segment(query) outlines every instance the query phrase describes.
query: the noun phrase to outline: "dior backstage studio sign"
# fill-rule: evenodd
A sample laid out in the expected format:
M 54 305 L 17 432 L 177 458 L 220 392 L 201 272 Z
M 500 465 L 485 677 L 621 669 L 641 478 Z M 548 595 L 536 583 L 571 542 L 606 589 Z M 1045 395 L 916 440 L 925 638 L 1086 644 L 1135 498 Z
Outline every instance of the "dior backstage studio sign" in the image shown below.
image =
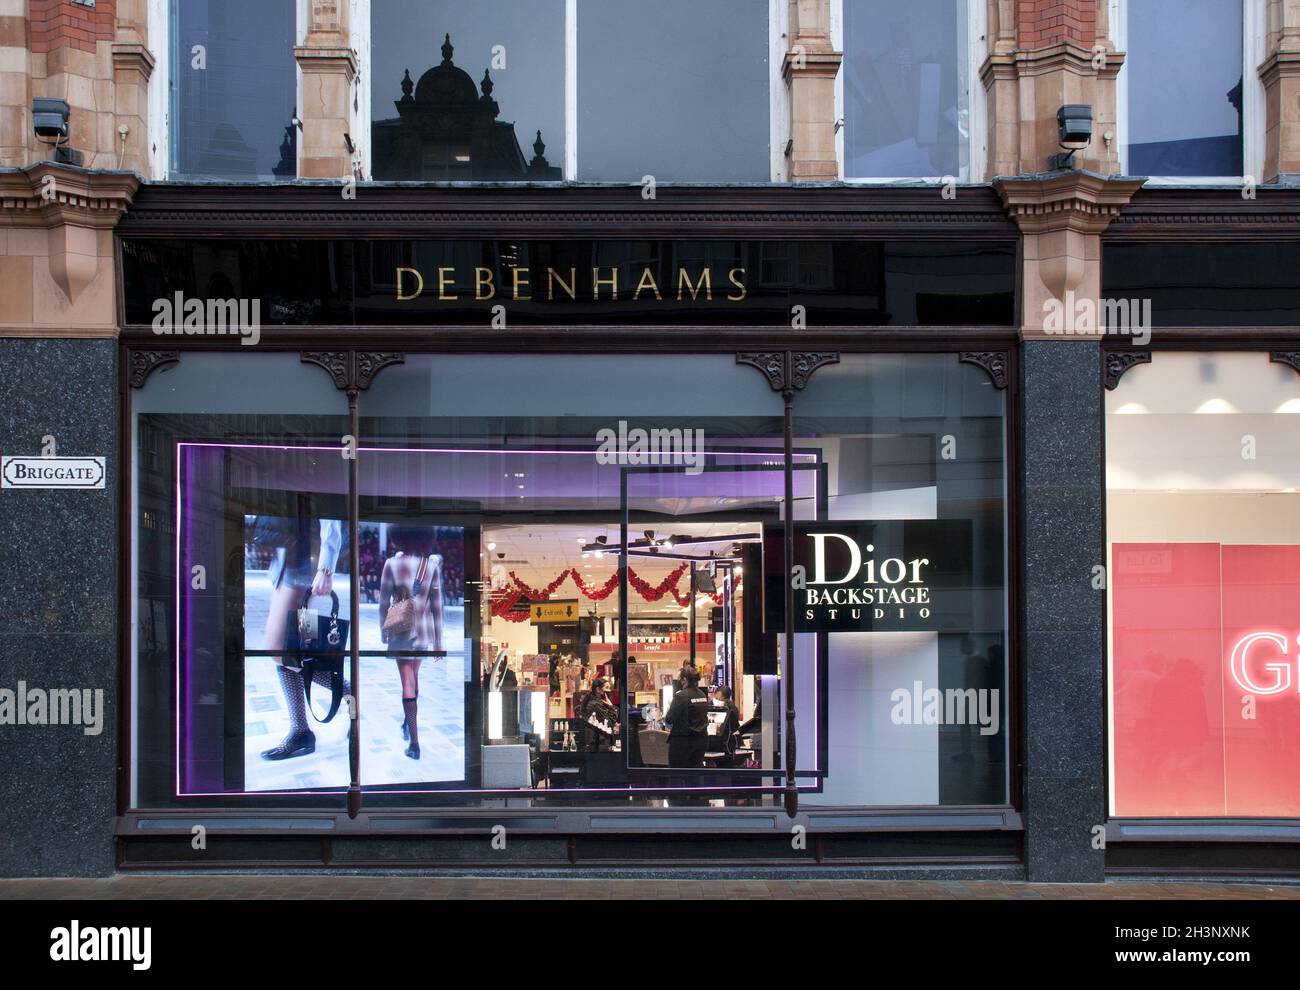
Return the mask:
M 850 631 L 936 631 L 943 627 L 942 616 L 951 613 L 951 599 L 942 596 L 968 592 L 971 582 L 969 522 L 960 520 L 890 520 L 882 521 L 855 521 L 805 522 L 796 524 L 794 585 L 796 598 L 795 631 L 843 632 Z
M 105 485 L 105 458 L 101 456 L 83 457 L 42 457 L 4 456 L 0 461 L 0 487 L 7 489 L 103 489 Z

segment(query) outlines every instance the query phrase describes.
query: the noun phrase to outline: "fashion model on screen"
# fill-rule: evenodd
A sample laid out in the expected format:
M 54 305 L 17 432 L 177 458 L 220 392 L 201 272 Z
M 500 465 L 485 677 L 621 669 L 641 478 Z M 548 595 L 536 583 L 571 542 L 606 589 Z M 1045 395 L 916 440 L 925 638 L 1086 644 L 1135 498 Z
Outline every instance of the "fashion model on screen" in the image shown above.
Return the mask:
M 269 604 L 264 641 L 270 649 L 275 643 L 285 649 L 290 623 L 309 588 L 313 597 L 331 595 L 334 570 L 343 544 L 343 528 L 340 520 L 320 519 L 315 525 L 309 515 L 299 515 L 297 519 L 267 516 L 256 516 L 253 527 L 253 540 L 258 549 L 271 554 L 268 576 L 270 583 Z M 289 733 L 278 745 L 260 753 L 264 760 L 281 760 L 312 754 L 317 740 L 308 726 L 301 657 L 283 655 L 276 658 L 278 675 L 290 723 Z M 315 683 L 330 687 L 328 675 L 322 671 L 313 675 Z M 317 550 L 313 555 L 313 533 L 315 529 Z M 344 681 L 344 694 L 350 693 L 350 686 Z
M 419 760 L 420 752 L 417 723 L 418 679 L 421 657 L 401 654 L 424 651 L 442 651 L 443 640 L 442 557 L 433 553 L 434 539 L 432 529 L 421 527 L 391 526 L 388 531 L 388 543 L 399 552 L 386 560 L 380 581 L 379 614 L 382 640 L 395 659 L 401 684 L 403 713 L 402 736 L 409 743 L 404 755 Z

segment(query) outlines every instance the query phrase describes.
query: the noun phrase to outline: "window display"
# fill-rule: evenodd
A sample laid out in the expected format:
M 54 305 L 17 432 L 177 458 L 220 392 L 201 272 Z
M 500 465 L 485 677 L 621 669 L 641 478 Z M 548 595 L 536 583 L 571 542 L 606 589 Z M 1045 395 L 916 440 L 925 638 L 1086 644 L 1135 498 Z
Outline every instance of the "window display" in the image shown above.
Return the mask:
M 1119 817 L 1276 817 L 1300 815 L 1300 779 L 1290 758 L 1300 740 L 1296 659 L 1300 654 L 1300 624 L 1294 605 L 1300 582 L 1300 438 L 1291 417 L 1300 411 L 1300 377 L 1287 365 L 1270 363 L 1268 353 L 1162 353 L 1126 373 L 1107 398 L 1106 426 L 1109 564 L 1110 813 Z
M 356 519 L 349 519 L 344 399 L 326 375 L 294 354 L 186 354 L 177 367 L 153 375 L 136 401 L 138 500 L 168 535 L 140 543 L 137 557 L 143 606 L 147 587 L 175 622 L 138 641 L 137 802 L 149 806 L 243 799 L 327 803 L 348 786 L 350 734 L 357 735 L 366 807 L 472 806 L 524 791 L 530 801 L 599 803 L 705 790 L 722 802 L 752 803 L 780 790 L 786 759 L 785 697 L 793 691 L 798 708 L 796 777 L 814 805 L 1003 803 L 1006 799 L 1004 399 L 981 370 L 950 355 L 848 356 L 798 401 L 792 467 L 799 598 L 793 667 L 785 656 L 782 541 L 786 515 L 781 396 L 733 355 L 637 356 L 407 354 L 359 397 Z
M 308 558 L 301 557 L 317 521 L 248 515 L 245 530 L 244 613 L 245 640 L 244 691 L 245 714 L 244 791 L 262 791 L 344 786 L 348 780 L 347 733 L 352 729 L 347 674 L 349 605 L 354 589 L 350 574 L 337 575 L 346 524 L 339 520 L 319 519 L 320 536 Z M 462 650 L 464 529 L 360 521 L 361 569 L 355 588 L 360 597 L 363 690 L 370 719 L 360 720 L 367 784 L 465 781 L 464 737 L 465 675 Z M 281 739 L 278 745 L 262 749 L 267 739 Z

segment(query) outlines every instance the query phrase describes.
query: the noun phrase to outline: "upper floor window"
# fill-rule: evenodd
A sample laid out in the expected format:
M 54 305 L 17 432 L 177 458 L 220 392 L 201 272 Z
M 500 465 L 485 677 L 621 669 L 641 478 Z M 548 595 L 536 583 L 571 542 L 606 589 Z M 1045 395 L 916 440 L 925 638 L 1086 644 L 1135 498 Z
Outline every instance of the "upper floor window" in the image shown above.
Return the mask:
M 1132 0 L 1126 4 L 1125 65 L 1120 76 L 1127 94 L 1127 158 L 1124 171 L 1133 175 L 1180 177 L 1226 177 L 1243 175 L 1243 108 L 1248 88 L 1244 85 L 1243 0 Z
M 296 130 L 292 122 L 296 112 L 295 3 L 289 0 L 172 0 L 170 14 L 173 50 L 171 66 L 172 104 L 172 175 L 183 177 L 290 179 L 296 176 Z
M 842 0 L 843 92 L 843 175 L 847 179 L 949 176 L 968 179 L 970 146 L 969 11 L 967 0 L 909 0 L 905 3 L 866 3 Z
M 636 0 L 484 0 L 471 5 L 444 0 L 370 0 L 371 175 L 378 180 L 556 181 L 561 180 L 640 182 L 648 175 L 659 181 L 768 181 L 770 132 L 769 0 L 661 0 L 649 6 Z
M 471 5 L 439 0 L 371 0 L 371 106 L 372 176 L 379 180 L 469 181 L 561 180 L 565 146 L 565 0 L 481 0 Z
M 657 0 L 652 5 L 639 0 L 580 0 L 577 23 L 578 135 L 577 178 L 587 180 L 641 181 L 647 174 L 660 181 L 767 181 L 770 177 L 770 96 L 768 54 L 769 6 L 767 0 Z

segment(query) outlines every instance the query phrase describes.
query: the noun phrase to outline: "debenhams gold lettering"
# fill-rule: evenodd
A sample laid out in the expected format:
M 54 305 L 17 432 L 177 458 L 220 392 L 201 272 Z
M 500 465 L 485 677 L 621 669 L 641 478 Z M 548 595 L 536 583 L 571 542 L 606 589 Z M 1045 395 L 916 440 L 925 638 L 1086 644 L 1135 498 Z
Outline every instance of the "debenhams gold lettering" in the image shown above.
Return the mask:
M 688 294 L 691 301 L 714 302 L 713 276 L 711 267 L 704 267 L 693 280 L 687 268 L 677 268 L 676 301 L 682 301 Z M 558 293 L 572 301 L 577 301 L 577 268 L 559 269 L 547 267 L 545 301 L 554 301 Z M 593 267 L 591 278 L 592 301 L 620 299 L 620 269 L 616 267 Z M 530 268 L 505 265 L 509 273 L 508 279 L 503 275 L 503 292 L 508 289 L 514 301 L 540 300 L 542 296 L 533 294 Z M 415 300 L 424 294 L 425 283 L 422 274 L 415 268 L 398 266 L 395 270 L 396 300 L 401 301 Z M 453 301 L 463 298 L 458 291 L 458 270 L 454 267 L 437 267 L 436 272 L 437 300 Z M 473 270 L 474 299 L 479 302 L 496 298 L 497 288 L 494 270 L 477 265 Z M 652 295 L 655 300 L 662 302 L 664 298 L 652 268 L 645 266 L 631 296 L 633 302 Z M 724 296 L 728 302 L 738 302 L 747 298 L 746 268 L 739 267 L 728 270 L 727 279 L 733 289 Z

